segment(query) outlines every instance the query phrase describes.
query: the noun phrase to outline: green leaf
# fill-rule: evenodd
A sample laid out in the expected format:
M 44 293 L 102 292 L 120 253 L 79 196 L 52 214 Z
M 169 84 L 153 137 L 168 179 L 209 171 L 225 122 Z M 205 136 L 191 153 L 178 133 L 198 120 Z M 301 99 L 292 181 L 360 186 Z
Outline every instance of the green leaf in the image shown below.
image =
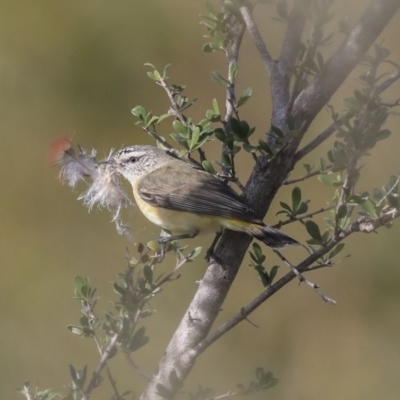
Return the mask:
M 161 250 L 161 246 L 159 242 L 154 240 L 153 241 L 149 241 L 147 244 L 147 247 L 151 250 L 155 252 L 160 252 Z
M 202 249 L 202 247 L 197 247 L 191 251 L 187 257 L 188 260 L 192 261 L 201 253 Z
M 330 259 L 337 255 L 345 246 L 345 244 L 344 243 L 340 243 L 329 253 L 328 258 Z
M 273 281 L 277 274 L 279 267 L 280 266 L 276 265 L 272 267 L 269 274 L 270 283 L 272 284 Z
M 142 121 L 145 121 L 147 114 L 145 108 L 142 106 L 139 105 L 137 106 L 131 110 L 131 113 Z
M 83 328 L 81 327 L 70 325 L 68 325 L 67 328 L 68 329 L 74 334 L 79 335 L 83 335 Z
M 162 122 L 161 121 L 169 117 L 171 117 L 171 114 L 165 113 L 167 114 L 164 114 L 158 117 L 157 125 L 158 125 Z
M 285 136 L 281 129 L 276 126 L 272 125 L 271 126 L 271 132 L 272 132 L 278 137 L 282 139 L 284 139 Z
M 145 63 L 144 66 L 152 68 L 154 70 L 156 70 L 156 68 L 153 64 L 149 63 Z
M 332 155 L 335 162 L 336 163 L 344 166 L 347 165 L 347 156 L 344 150 L 338 148 L 334 148 L 333 150 L 332 148 Z
M 391 131 L 387 129 L 385 129 L 379 132 L 375 135 L 375 139 L 378 140 L 378 141 L 387 139 L 391 134 Z
M 75 276 L 74 281 L 74 283 L 75 289 L 79 291 L 80 292 L 83 286 L 85 286 L 87 283 L 87 279 L 83 278 L 80 276 Z
M 334 186 L 335 184 L 335 182 L 330 175 L 324 174 L 322 174 L 318 176 L 318 179 L 324 184 L 328 186 Z
M 260 139 L 259 142 L 259 147 L 261 151 L 263 151 L 269 155 L 274 155 L 274 152 L 272 150 L 265 141 Z
M 219 122 L 221 119 L 221 115 L 213 110 L 207 110 L 206 115 L 207 119 L 212 122 Z
M 213 108 L 215 112 L 215 113 L 220 114 L 218 103 L 216 99 L 214 98 L 212 102 Z
M 157 72 L 159 71 L 155 71 L 153 72 L 149 71 L 148 73 L 147 71 L 147 75 L 153 80 L 156 81 L 160 81 L 161 77 L 159 73 Z
M 336 218 L 339 219 L 345 218 L 347 215 L 347 208 L 346 204 L 341 204 L 338 209 L 336 214 Z
M 292 210 L 296 213 L 297 210 L 301 202 L 301 189 L 297 186 L 293 188 L 292 193 Z
M 248 152 L 250 153 L 254 153 L 257 152 L 257 147 L 251 145 L 247 143 L 244 143 L 243 145 L 243 149 Z
M 169 63 L 170 64 L 166 64 L 163 70 L 163 78 L 165 79 L 168 77 L 166 76 L 168 68 L 172 65 Z
M 309 164 L 303 164 L 303 166 L 308 174 L 312 171 L 313 167 Z
M 236 62 L 231 62 L 229 65 L 229 70 L 228 75 L 229 79 L 228 77 L 230 83 L 234 83 L 236 79 L 238 71 L 238 67 Z
M 221 85 L 221 86 L 226 87 L 229 82 L 217 72 L 214 71 L 213 74 L 212 78 L 211 78 L 213 82 L 214 82 Z
M 145 265 L 143 268 L 143 274 L 146 280 L 150 283 L 154 282 L 153 281 L 153 272 L 150 266 L 149 265 Z
M 204 170 L 214 175 L 216 172 L 212 164 L 208 160 L 204 160 L 202 163 L 202 166 Z
M 245 104 L 252 95 L 252 89 L 251 87 L 247 87 L 242 93 L 239 98 L 239 99 L 236 104 L 236 107 L 239 107 Z
M 296 215 L 298 215 L 306 213 L 308 210 L 308 204 L 309 200 L 306 201 L 301 203 L 299 207 L 298 207 L 296 211 Z
M 254 254 L 257 258 L 257 260 L 263 255 L 262 252 L 262 250 L 259 244 L 255 242 L 254 241 L 253 246 L 252 244 Z
M 308 220 L 305 224 L 307 231 L 312 238 L 320 244 L 323 242 L 322 236 L 318 225 L 313 221 L 312 220 Z
M 210 43 L 207 43 L 203 45 L 202 50 L 203 52 L 210 53 L 214 51 L 215 50 L 211 47 Z
M 346 203 L 349 205 L 358 205 L 362 203 L 365 199 L 358 195 L 351 195 L 348 199 L 347 197 Z
M 226 135 L 223 129 L 221 128 L 217 128 L 216 130 L 215 128 L 214 134 L 218 140 L 222 141 L 220 142 L 225 142 L 227 138 L 226 139 Z
M 130 342 L 129 346 L 129 350 L 132 352 L 136 351 L 140 348 L 147 344 L 149 340 L 149 336 L 145 336 L 145 332 L 146 328 L 144 327 L 140 327 L 134 334 Z
M 182 122 L 178 120 L 174 120 L 172 125 L 173 125 L 174 130 L 179 133 L 187 133 L 188 131 L 188 129 Z
M 282 208 L 288 211 L 289 211 L 290 214 L 293 214 L 293 210 L 291 208 L 287 203 L 280 201 L 280 204 Z
M 190 143 L 190 150 L 193 150 L 197 143 L 198 143 L 200 135 L 200 130 L 197 126 L 193 131 Z
M 170 137 L 186 149 L 187 152 L 189 149 L 188 143 L 187 139 L 182 137 L 181 134 L 172 133 L 171 135 L 170 133 Z
M 228 154 L 224 153 L 221 153 L 221 160 L 224 165 L 228 167 L 231 167 L 231 160 Z
M 354 112 L 357 114 L 362 110 L 363 106 L 358 100 L 352 97 L 348 97 L 350 98 L 346 98 L 342 99 L 342 101 L 345 107 Z
M 377 218 L 378 216 L 376 212 L 376 208 L 374 204 L 369 200 L 365 200 L 361 205 L 361 206 L 366 213 L 370 216 L 374 218 Z

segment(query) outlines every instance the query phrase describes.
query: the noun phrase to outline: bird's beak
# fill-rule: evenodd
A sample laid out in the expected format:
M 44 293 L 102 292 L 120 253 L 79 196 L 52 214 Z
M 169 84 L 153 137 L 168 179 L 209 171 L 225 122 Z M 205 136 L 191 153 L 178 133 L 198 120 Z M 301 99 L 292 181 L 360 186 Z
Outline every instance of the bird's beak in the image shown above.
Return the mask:
M 114 158 L 110 158 L 110 159 L 103 161 L 99 162 L 99 165 L 105 165 L 116 166 L 117 164 Z

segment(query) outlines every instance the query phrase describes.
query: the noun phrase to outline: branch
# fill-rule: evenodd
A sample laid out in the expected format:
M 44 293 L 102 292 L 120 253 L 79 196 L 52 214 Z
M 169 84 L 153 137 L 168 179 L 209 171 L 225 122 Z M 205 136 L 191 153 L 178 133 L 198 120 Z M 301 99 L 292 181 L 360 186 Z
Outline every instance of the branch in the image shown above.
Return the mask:
M 305 219 L 311 218 L 316 215 L 330 210 L 336 207 L 334 206 L 330 206 L 328 207 L 322 208 L 318 210 L 311 212 L 300 217 L 296 217 L 288 218 L 287 220 L 281 221 L 276 224 L 271 226 L 271 227 L 279 229 L 283 226 L 294 222 L 299 222 Z
M 247 30 L 249 33 L 260 55 L 265 68 L 269 71 L 272 69 L 274 62 L 271 55 L 268 50 L 262 38 L 255 22 L 252 16 L 251 9 L 246 5 L 241 5 L 239 8 L 241 14 L 246 25 Z
M 390 189 L 386 194 L 385 192 L 385 196 L 383 196 L 381 200 L 376 204 L 376 207 L 379 207 L 384 200 L 389 195 L 394 191 L 400 182 L 400 176 L 399 174 L 396 180 Z
M 292 270 L 299 279 L 300 283 L 304 282 L 310 287 L 326 302 L 336 305 L 336 301 L 328 297 L 321 292 L 319 285 L 316 284 L 310 281 L 306 278 L 298 271 L 296 267 L 291 264 L 278 250 L 274 250 L 275 254 L 277 254 L 280 259 Z
M 294 165 L 303 158 L 315 149 L 325 141 L 337 131 L 343 124 L 340 120 L 335 121 L 315 138 L 309 143 L 297 152 L 294 157 L 293 164 Z M 375 90 L 375 95 L 377 96 L 381 94 L 400 78 L 400 69 L 392 74 L 389 78 L 379 85 Z M 344 116 L 345 119 L 350 119 L 355 115 L 351 112 L 347 112 Z
M 318 147 L 325 141 L 333 134 L 337 131 L 338 127 L 342 125 L 342 121 L 335 121 L 314 139 L 295 154 L 293 161 L 293 166 L 304 157 L 312 151 Z M 353 116 L 353 113 L 349 112 L 344 116 L 350 118 Z
M 302 59 L 299 65 L 296 78 L 289 102 L 288 109 L 291 110 L 294 102 L 296 98 L 300 92 L 301 85 L 307 63 L 314 58 L 317 50 L 319 41 L 323 33 L 322 27 L 323 27 L 324 18 L 326 18 L 326 14 L 318 13 L 317 19 L 315 20 L 311 29 L 310 37 L 308 41 L 307 46 Z M 323 4 L 322 6 L 329 7 L 329 3 Z
M 110 356 L 116 347 L 118 340 L 122 330 L 122 322 L 121 327 L 119 332 L 115 333 L 110 340 L 108 344 L 101 357 L 100 361 L 92 375 L 92 377 L 84 394 L 82 400 L 88 400 L 92 392 L 96 387 L 98 385 L 101 371 L 105 367 L 108 360 Z
M 158 82 L 163 88 L 167 94 L 172 106 L 172 110 L 173 114 L 177 117 L 182 124 L 186 126 L 187 124 L 186 118 L 184 117 L 179 108 L 179 106 L 176 101 L 174 97 L 172 92 L 168 86 L 164 78 L 162 77 L 161 77 Z
M 392 74 L 388 79 L 379 85 L 376 89 L 375 93 L 378 95 L 380 94 L 388 88 L 400 78 L 400 70 L 398 70 Z
M 147 127 L 143 127 L 143 130 L 147 133 L 158 142 L 162 143 L 162 145 L 170 151 L 175 153 L 178 154 L 177 150 L 172 147 L 165 139 L 158 135 L 158 133 L 154 130 Z
M 297 58 L 298 51 L 296 50 L 300 41 L 305 27 L 306 17 L 304 11 L 302 1 L 296 1 L 289 16 L 285 36 L 283 40 L 279 61 L 279 65 L 281 73 L 290 77 Z
M 323 170 L 317 170 L 309 173 L 299 178 L 288 180 L 290 179 L 285 180 L 282 184 L 284 185 L 288 185 L 303 181 L 307 179 L 315 176 L 324 173 L 333 167 L 334 166 L 330 164 Z
M 145 371 L 140 368 L 134 361 L 129 353 L 126 353 L 125 355 L 128 363 L 132 368 L 134 370 L 138 373 L 139 376 L 143 377 L 146 381 L 150 381 L 151 379 L 151 375 Z
M 302 91 L 295 101 L 293 111 L 293 115 L 298 119 L 312 122 L 311 121 L 327 102 L 357 64 L 398 10 L 400 6 L 399 0 L 373 0 L 350 33 L 330 59 L 328 60 L 320 74 Z
M 29 384 L 27 383 L 25 383 L 21 392 L 26 398 L 26 400 L 34 400 L 29 390 Z

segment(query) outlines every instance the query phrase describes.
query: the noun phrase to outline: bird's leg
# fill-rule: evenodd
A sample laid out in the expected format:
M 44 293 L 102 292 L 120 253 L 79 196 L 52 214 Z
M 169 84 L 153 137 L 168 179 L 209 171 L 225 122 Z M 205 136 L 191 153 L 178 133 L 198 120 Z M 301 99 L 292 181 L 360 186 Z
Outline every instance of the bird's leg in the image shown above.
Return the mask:
M 205 259 L 209 262 L 211 258 L 212 256 L 213 258 L 214 252 L 215 246 L 216 246 L 222 234 L 222 232 L 218 232 L 214 238 L 213 241 L 208 249 L 206 253 Z
M 193 231 L 193 232 L 177 235 L 161 236 L 155 239 L 161 246 L 161 257 L 163 258 L 165 254 L 165 248 L 168 243 L 177 240 L 196 237 L 198 235 L 199 231 Z M 163 229 L 162 233 L 166 233 L 170 234 L 170 232 Z
M 162 236 L 161 236 L 155 239 L 158 243 L 163 244 L 169 243 L 169 242 L 177 240 L 189 238 L 193 238 L 197 236 L 199 232 L 197 231 L 192 232 L 178 235 Z

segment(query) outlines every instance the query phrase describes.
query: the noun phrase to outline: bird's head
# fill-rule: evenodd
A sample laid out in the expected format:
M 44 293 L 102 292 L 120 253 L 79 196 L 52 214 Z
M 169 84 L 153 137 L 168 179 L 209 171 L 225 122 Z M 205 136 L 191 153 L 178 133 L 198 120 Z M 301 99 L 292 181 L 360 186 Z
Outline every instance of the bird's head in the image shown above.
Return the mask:
M 105 162 L 113 167 L 114 170 L 122 175 L 132 184 L 133 184 L 143 176 L 152 171 L 169 162 L 172 158 L 162 150 L 156 147 L 148 145 L 136 145 L 124 148 L 117 152 L 115 156 Z

